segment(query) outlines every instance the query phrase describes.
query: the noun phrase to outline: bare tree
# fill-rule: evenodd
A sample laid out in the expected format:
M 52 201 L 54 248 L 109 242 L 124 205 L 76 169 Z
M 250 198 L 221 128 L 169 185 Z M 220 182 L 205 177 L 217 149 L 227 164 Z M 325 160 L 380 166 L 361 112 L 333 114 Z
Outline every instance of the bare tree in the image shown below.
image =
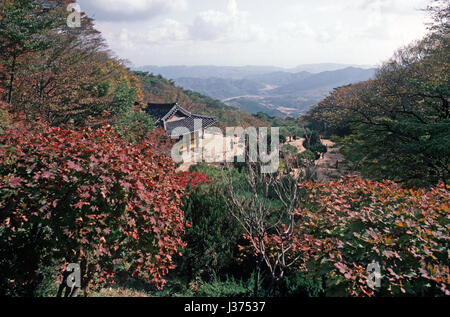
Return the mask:
M 309 175 L 315 174 L 305 172 L 309 167 L 297 170 L 287 165 L 283 170 L 276 173 L 261 173 L 261 163 L 251 163 L 247 160 L 245 172 L 243 173 L 245 180 L 236 181 L 234 175 L 234 169 L 232 164 L 227 164 L 225 171 L 228 187 L 227 199 L 231 215 L 237 220 L 248 236 L 257 258 L 255 272 L 254 296 L 258 296 L 258 289 L 261 278 L 261 271 L 264 263 L 271 275 L 271 282 L 267 292 L 268 294 L 275 284 L 282 280 L 287 270 L 299 262 L 301 254 L 294 256 L 292 240 L 294 239 L 295 229 L 299 215 L 297 209 L 304 193 L 298 185 L 302 181 L 306 181 Z M 269 251 L 267 238 L 274 235 L 278 237 L 277 241 L 278 247 Z M 273 205 L 276 201 L 281 202 L 282 208 Z

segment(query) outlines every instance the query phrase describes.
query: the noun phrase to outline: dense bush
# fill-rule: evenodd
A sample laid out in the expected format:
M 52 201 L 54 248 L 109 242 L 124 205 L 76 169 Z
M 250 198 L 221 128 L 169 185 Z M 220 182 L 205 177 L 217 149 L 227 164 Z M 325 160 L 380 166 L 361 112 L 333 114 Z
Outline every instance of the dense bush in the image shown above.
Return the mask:
M 137 142 L 148 136 L 150 132 L 155 129 L 155 122 L 153 118 L 145 113 L 140 111 L 130 110 L 119 116 L 114 124 L 114 128 L 120 136 L 132 142 Z
M 307 183 L 302 185 L 309 190 L 308 202 L 298 212 L 302 219 L 299 228 L 302 249 L 310 256 L 307 263 L 308 270 L 315 272 L 326 279 L 326 290 L 328 295 L 372 296 L 377 295 L 385 296 L 406 294 L 411 296 L 436 295 L 450 295 L 449 287 L 450 279 L 448 261 L 450 218 L 450 186 L 441 185 L 428 191 L 422 190 L 407 190 L 392 182 L 386 181 L 382 183 L 366 181 L 353 177 L 348 177 L 339 181 L 326 184 Z M 367 283 L 367 266 L 373 261 L 378 262 L 381 268 L 381 287 L 372 289 Z
M 297 148 L 297 147 L 294 146 L 289 144 L 286 144 L 282 146 L 280 150 L 281 153 L 281 157 L 284 158 L 290 156 L 294 156 L 298 154 L 299 152 Z
M 184 188 L 188 187 L 190 189 L 195 191 L 198 186 L 203 184 L 207 184 L 211 183 L 211 181 L 207 175 L 205 173 L 201 172 L 197 172 L 185 171 L 186 172 L 181 172 L 177 173 L 175 177 L 176 177 L 177 183 L 181 185 Z
M 228 298 L 239 297 L 251 297 L 253 294 L 253 277 L 245 281 L 241 280 L 237 280 L 232 277 L 227 277 L 222 280 L 215 276 L 208 282 L 201 280 L 195 285 L 195 296 L 204 297 L 224 297 Z
M 317 297 L 322 296 L 324 292 L 321 278 L 316 276 L 311 276 L 304 272 L 298 271 L 293 271 L 286 274 L 285 278 L 277 284 L 272 291 L 272 296 L 277 297 Z
M 8 129 L 12 124 L 12 120 L 10 115 L 9 112 L 2 108 L 0 108 L 0 133 L 4 132 L 3 131 Z M 0 104 L 1 106 L 1 102 L 0 100 Z
M 7 110 L 7 104 L 5 103 L 0 99 L 0 133 L 9 128 L 12 124 L 12 120 L 11 116 Z M 0 96 L 5 93 L 5 89 L 4 91 L 0 86 Z M 0 73 L 2 73 L 3 69 L 2 65 L 0 63 Z
M 450 295 L 449 286 L 450 279 L 448 262 L 449 236 L 450 186 L 441 185 L 428 191 L 404 189 L 391 181 L 379 182 L 365 181 L 355 177 L 346 177 L 339 181 L 326 184 L 310 182 L 301 185 L 308 193 L 300 208 L 295 212 L 296 226 L 293 235 L 288 238 L 281 232 L 267 234 L 264 238 L 264 243 L 274 259 L 280 251 L 286 256 L 286 264 L 298 257 L 297 271 L 306 273 L 312 281 L 322 280 L 324 293 L 329 296 L 397 296 L 405 294 L 411 296 Z M 367 282 L 369 276 L 368 265 L 374 262 L 379 263 L 381 270 L 381 286 L 371 287 Z M 249 244 L 242 246 L 242 253 L 254 252 Z
M 113 278 L 118 267 L 125 267 L 128 273 L 134 276 L 143 276 L 159 287 L 164 285 L 164 277 L 174 266 L 172 258 L 185 245 L 181 238 L 184 231 L 184 217 L 180 205 L 184 190 L 177 182 L 173 163 L 166 156 L 154 154 L 154 144 L 146 140 L 133 146 L 118 137 L 110 127 L 72 131 L 49 127 L 42 132 L 25 129 L 11 129 L 0 136 L 0 251 L 0 293 L 14 295 L 32 295 L 40 279 L 38 272 L 40 267 L 59 261 L 62 270 L 69 263 L 81 263 L 83 288 L 87 289 L 96 284 L 102 284 Z
M 189 197 L 185 199 L 183 208 L 186 219 L 192 226 L 187 229 L 183 239 L 188 245 L 183 251 L 183 255 L 179 260 L 177 274 L 186 276 L 192 279 L 199 277 L 205 280 L 209 280 L 214 274 L 221 276 L 234 273 L 233 270 L 236 266 L 235 258 L 238 252 L 237 244 L 242 237 L 242 232 L 236 220 L 230 216 L 226 202 L 223 195 L 223 190 L 219 187 L 215 185 L 197 187 L 189 193 Z

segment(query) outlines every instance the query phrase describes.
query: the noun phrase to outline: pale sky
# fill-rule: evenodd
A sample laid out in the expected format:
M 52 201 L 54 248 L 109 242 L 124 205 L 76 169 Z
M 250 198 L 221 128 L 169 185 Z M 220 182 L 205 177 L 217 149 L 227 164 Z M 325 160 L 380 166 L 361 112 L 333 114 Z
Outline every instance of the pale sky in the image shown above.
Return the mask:
M 212 65 L 225 66 L 268 65 L 286 67 L 294 67 L 302 64 L 321 63 L 335 63 L 369 65 L 378 65 L 392 56 L 395 50 L 420 38 L 426 33 L 426 13 L 421 10 L 427 6 L 430 0 L 93 0 L 78 0 L 82 10 L 96 19 L 96 26 L 102 33 L 112 51 L 120 57 L 129 60 L 134 66 L 151 65 Z

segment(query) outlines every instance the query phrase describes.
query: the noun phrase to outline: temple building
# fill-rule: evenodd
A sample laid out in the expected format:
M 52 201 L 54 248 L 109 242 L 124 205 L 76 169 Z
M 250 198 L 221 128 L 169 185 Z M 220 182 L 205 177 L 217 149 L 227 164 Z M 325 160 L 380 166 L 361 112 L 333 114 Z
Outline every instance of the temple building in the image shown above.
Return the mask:
M 191 113 L 176 103 L 159 104 L 155 103 L 148 103 L 148 107 L 144 110 L 157 120 L 157 125 L 165 130 L 168 135 L 171 136 L 173 130 L 180 127 L 185 128 L 192 134 L 199 132 L 217 123 L 215 119 L 211 117 L 203 116 Z

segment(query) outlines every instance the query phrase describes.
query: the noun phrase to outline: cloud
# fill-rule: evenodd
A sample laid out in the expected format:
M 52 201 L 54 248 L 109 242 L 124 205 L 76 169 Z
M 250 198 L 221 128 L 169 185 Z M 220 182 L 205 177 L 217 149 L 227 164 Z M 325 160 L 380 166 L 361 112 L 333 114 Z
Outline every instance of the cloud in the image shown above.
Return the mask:
M 232 42 L 244 42 L 255 41 L 264 39 L 264 30 L 259 26 L 250 22 L 248 13 L 243 11 L 239 11 L 235 0 L 229 0 L 226 11 L 211 10 L 200 12 L 189 27 L 189 33 L 192 40 L 197 41 L 209 41 Z
M 248 0 L 244 1 L 230 0 L 197 1 L 177 0 L 79 0 L 83 9 L 96 19 L 96 26 L 104 35 L 112 50 L 122 57 L 130 59 L 136 64 L 208 64 L 231 65 L 254 64 L 273 64 L 291 66 L 296 64 L 333 61 L 352 64 L 374 64 L 389 57 L 397 48 L 421 37 L 426 28 L 422 24 L 424 13 L 417 10 L 424 7 L 429 0 L 356 0 L 337 1 L 333 0 L 316 0 L 312 2 L 292 0 L 274 1 Z
M 339 31 L 339 27 L 335 27 L 334 35 L 330 33 L 330 31 L 324 28 L 313 28 L 309 23 L 305 22 L 286 22 L 281 24 L 277 31 L 279 35 L 278 39 L 286 39 L 297 41 L 307 40 L 311 40 L 322 43 L 326 43 L 330 42 L 335 39 L 336 33 L 340 32 Z
M 187 6 L 186 0 L 117 0 L 78 0 L 82 10 L 88 12 L 90 16 L 94 16 L 97 21 L 129 21 L 146 20 L 165 14 L 179 10 L 185 10 Z
M 429 2 L 428 0 L 354 0 L 352 7 L 364 10 L 377 11 L 384 14 L 410 14 L 417 10 L 426 8 Z
M 295 21 L 282 24 L 279 33 L 284 31 L 291 39 L 306 40 L 311 39 L 316 43 L 350 43 L 354 46 L 363 45 L 369 41 L 397 42 L 399 44 L 412 41 L 423 34 L 424 27 L 422 23 L 418 23 L 418 18 L 421 14 L 419 10 L 425 7 L 428 0 L 348 0 L 344 3 L 321 0 L 317 0 L 317 6 L 312 6 L 309 10 L 304 6 L 297 9 L 303 14 Z
M 186 26 L 179 22 L 171 19 L 167 19 L 163 21 L 164 22 L 156 27 L 150 27 L 146 35 L 146 43 L 162 43 L 182 41 L 188 39 L 188 30 Z
M 188 30 L 186 26 L 179 22 L 171 19 L 166 19 L 156 26 L 146 24 L 141 26 L 141 29 L 137 30 L 126 27 L 121 27 L 112 32 L 105 31 L 103 33 L 108 42 L 108 43 L 113 43 L 115 50 L 139 51 L 144 50 L 151 46 L 158 46 L 159 47 L 178 43 L 178 44 L 188 40 Z M 111 29 L 111 26 L 103 25 L 105 29 Z

